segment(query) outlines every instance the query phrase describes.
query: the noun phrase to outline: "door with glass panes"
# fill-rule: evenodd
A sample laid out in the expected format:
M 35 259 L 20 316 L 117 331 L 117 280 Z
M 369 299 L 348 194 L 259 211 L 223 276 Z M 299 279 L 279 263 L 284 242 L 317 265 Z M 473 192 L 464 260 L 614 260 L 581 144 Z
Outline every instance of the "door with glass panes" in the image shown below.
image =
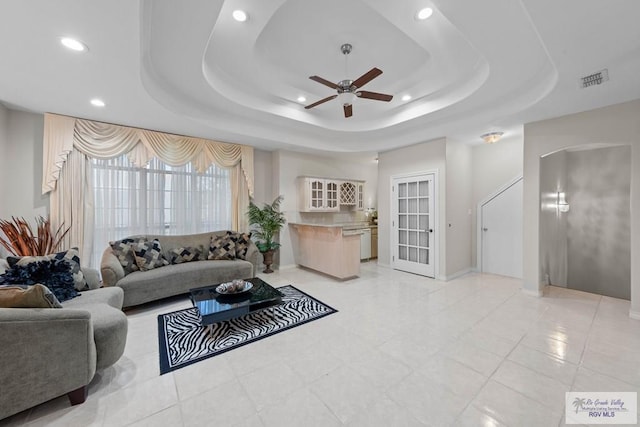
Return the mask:
M 397 178 L 393 178 L 392 191 L 393 208 L 392 213 L 392 240 L 393 244 L 392 261 L 392 268 L 430 277 L 435 277 L 435 235 L 434 230 L 435 220 L 434 173 L 414 176 Z

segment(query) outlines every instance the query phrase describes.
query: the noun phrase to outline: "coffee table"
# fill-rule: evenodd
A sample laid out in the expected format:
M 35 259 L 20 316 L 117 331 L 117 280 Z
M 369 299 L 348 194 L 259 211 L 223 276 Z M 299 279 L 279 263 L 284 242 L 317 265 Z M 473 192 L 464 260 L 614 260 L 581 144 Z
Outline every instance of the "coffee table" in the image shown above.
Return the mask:
M 236 318 L 248 313 L 268 308 L 271 308 L 273 316 L 273 308 L 282 302 L 283 294 L 259 278 L 244 279 L 253 284 L 252 290 L 239 294 L 231 295 L 220 294 L 216 292 L 217 283 L 216 285 L 195 288 L 190 290 L 190 297 L 193 304 L 198 310 L 201 317 L 202 326 L 208 326 L 210 330 L 212 325 L 219 322 Z

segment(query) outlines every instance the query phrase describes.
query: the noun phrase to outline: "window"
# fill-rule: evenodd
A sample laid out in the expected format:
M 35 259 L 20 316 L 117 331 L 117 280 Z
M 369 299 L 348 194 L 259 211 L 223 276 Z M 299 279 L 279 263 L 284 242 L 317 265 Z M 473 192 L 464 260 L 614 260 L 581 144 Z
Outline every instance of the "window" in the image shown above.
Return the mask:
M 204 173 L 197 173 L 191 164 L 177 167 L 169 166 L 156 159 L 151 160 L 147 168 L 135 167 L 125 154 L 117 158 L 105 160 L 92 159 L 92 172 L 94 196 L 94 241 L 91 266 L 99 266 L 102 254 L 110 241 L 138 234 L 166 235 L 177 234 L 189 234 L 231 228 L 231 193 L 230 174 L 228 170 L 213 165 Z

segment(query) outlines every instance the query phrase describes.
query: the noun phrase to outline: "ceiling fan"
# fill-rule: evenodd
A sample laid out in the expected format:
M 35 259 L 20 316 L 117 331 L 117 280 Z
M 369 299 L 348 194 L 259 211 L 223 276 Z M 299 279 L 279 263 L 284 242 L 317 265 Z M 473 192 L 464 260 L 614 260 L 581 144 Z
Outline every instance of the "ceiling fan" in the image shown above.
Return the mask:
M 394 96 L 387 94 L 358 90 L 363 86 L 375 78 L 382 74 L 381 70 L 375 67 L 355 80 L 344 79 L 336 84 L 318 76 L 309 76 L 310 79 L 327 86 L 333 89 L 337 90 L 337 94 L 332 95 L 309 105 L 305 106 L 305 109 L 310 109 L 331 100 L 339 97 L 343 104 L 345 118 L 352 117 L 352 102 L 356 97 L 380 101 L 390 102 Z M 345 55 L 345 59 L 352 49 L 352 45 L 347 43 L 341 46 L 341 52 Z

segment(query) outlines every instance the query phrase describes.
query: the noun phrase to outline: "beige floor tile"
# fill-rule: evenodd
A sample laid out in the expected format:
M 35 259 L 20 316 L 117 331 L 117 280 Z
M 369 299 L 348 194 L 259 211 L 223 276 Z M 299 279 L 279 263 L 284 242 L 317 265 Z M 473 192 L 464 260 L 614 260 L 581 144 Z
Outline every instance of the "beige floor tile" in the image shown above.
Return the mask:
M 384 391 L 395 385 L 404 379 L 411 373 L 411 369 L 404 364 L 394 359 L 390 356 L 378 350 L 373 350 L 349 361 L 348 366 L 380 390 Z
M 175 384 L 172 374 L 168 374 L 144 382 L 121 389 L 109 395 L 104 398 L 105 408 L 105 427 L 114 426 L 123 426 L 143 419 L 172 406 L 178 402 Z
M 130 425 L 130 427 L 156 427 L 161 426 L 182 427 L 183 425 L 181 409 L 179 405 L 175 405 L 143 419 Z
M 442 354 L 436 354 L 427 361 L 418 371 L 426 377 L 429 381 L 446 388 L 455 394 L 469 400 L 473 398 L 488 380 L 487 376 L 483 375 L 455 360 Z
M 516 363 L 507 360 L 500 366 L 491 379 L 504 385 L 548 407 L 557 412 L 563 412 L 565 404 L 565 393 L 570 390 L 570 386 L 562 383 L 556 379 L 542 375 L 537 372 Z
M 455 421 L 454 425 L 460 427 L 506 427 L 507 425 L 500 422 L 496 419 L 478 409 L 472 405 L 470 405 L 465 410 Z
M 569 386 L 576 391 L 639 391 L 637 363 L 640 352 L 640 321 L 628 318 L 629 302 L 560 288 L 550 288 L 542 299 L 522 294 L 520 280 L 487 274 L 469 274 L 446 283 L 386 268 L 371 262 L 362 264 L 360 279 L 341 282 L 306 270 L 291 268 L 260 277 L 276 286 L 291 284 L 341 311 L 340 312 L 164 375 L 158 373 L 157 315 L 191 306 L 188 297 L 182 296 L 139 306 L 127 311 L 129 331 L 125 355 L 115 365 L 98 373 L 91 385 L 86 403 L 71 407 L 65 395 L 0 422 L 0 427 L 20 425 L 183 425 L 212 425 L 260 427 L 267 425 L 345 425 L 352 426 L 491 425 L 528 426 L 562 425 L 564 408 L 555 403 Z
M 358 414 L 365 408 L 377 400 L 382 394 L 376 390 L 374 386 L 360 375 L 348 367 L 344 366 L 330 372 L 309 386 L 309 388 L 331 411 L 341 422 L 346 423 Z
M 278 404 L 287 398 L 291 394 L 302 388 L 305 384 L 301 377 L 290 367 L 282 361 L 272 364 L 237 378 L 244 388 L 247 394 L 254 403 L 257 410 L 260 411 L 268 406 L 272 406 Z
M 179 400 L 185 400 L 217 387 L 234 379 L 235 375 L 227 358 L 216 356 L 174 371 L 173 374 L 176 385 Z
M 503 361 L 503 357 L 497 355 L 481 349 L 464 342 L 458 341 L 443 349 L 440 353 L 474 370 L 487 377 L 493 374 L 493 373 Z
M 457 395 L 436 383 L 431 381 L 422 374 L 415 372 L 400 383 L 389 390 L 387 394 L 393 401 L 401 407 L 406 409 L 411 415 L 421 422 L 428 425 L 452 425 L 468 404 L 470 400 Z
M 235 379 L 231 381 L 205 392 L 184 401 L 181 401 L 179 405 L 181 409 L 183 422 L 185 427 L 197 426 L 232 425 L 241 423 L 257 414 L 253 403 L 238 380 Z
M 310 427 L 324 427 L 341 426 L 342 424 L 338 418 L 327 408 L 321 400 L 312 393 L 306 389 L 289 395 L 286 399 L 277 405 L 272 405 L 259 412 L 259 416 L 262 422 L 265 427 L 297 427 L 301 426 Z
M 519 364 L 548 377 L 556 379 L 562 383 L 569 386 L 573 383 L 578 367 L 578 365 L 556 358 L 546 353 L 531 349 L 523 345 L 519 345 L 508 357 L 509 360 Z
M 542 404 L 519 393 L 512 389 L 492 380 L 490 380 L 483 388 L 475 399 L 473 400 L 472 405 L 482 413 L 489 415 L 489 417 L 497 419 L 501 423 L 510 426 L 526 427 L 555 426 L 559 424 L 563 411 L 554 412 Z
M 422 427 L 426 425 L 418 420 L 409 413 L 406 409 L 384 395 L 377 401 L 360 412 L 350 419 L 347 425 L 351 427 L 374 427 L 378 426 L 383 427 Z

